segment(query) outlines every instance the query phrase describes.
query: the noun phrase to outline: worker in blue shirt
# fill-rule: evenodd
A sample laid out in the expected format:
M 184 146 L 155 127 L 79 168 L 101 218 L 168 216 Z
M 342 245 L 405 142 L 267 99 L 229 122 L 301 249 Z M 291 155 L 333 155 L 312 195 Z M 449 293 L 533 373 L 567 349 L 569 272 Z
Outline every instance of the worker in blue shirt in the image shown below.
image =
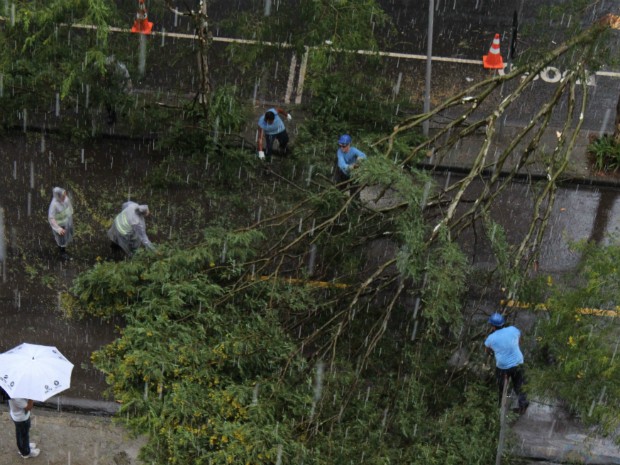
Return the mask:
M 357 167 L 361 159 L 366 159 L 366 155 L 355 147 L 351 146 L 352 139 L 350 135 L 346 134 L 342 134 L 338 140 L 337 162 L 338 168 L 336 174 L 336 182 L 339 183 L 349 180 L 351 175 L 351 170 Z
M 273 150 L 273 143 L 276 138 L 279 143 L 279 148 L 281 152 L 286 153 L 289 139 L 284 123 L 281 117 L 286 118 L 288 122 L 292 120 L 292 115 L 281 108 L 274 107 L 270 109 L 259 118 L 258 125 L 257 141 L 258 155 L 259 159 L 264 160 L 266 156 L 271 157 Z M 263 134 L 266 140 L 265 149 L 263 152 Z
M 484 344 L 487 352 L 491 352 L 494 354 L 496 363 L 496 376 L 499 392 L 499 401 L 501 406 L 504 384 L 510 379 L 512 382 L 513 388 L 518 397 L 518 413 L 523 414 L 527 410 L 529 403 L 525 394 L 522 388 L 525 383 L 525 379 L 523 366 L 524 358 L 519 346 L 521 333 L 519 329 L 514 326 L 509 326 L 505 327 L 505 317 L 499 313 L 493 313 L 487 321 L 492 327 L 492 331 L 486 339 Z

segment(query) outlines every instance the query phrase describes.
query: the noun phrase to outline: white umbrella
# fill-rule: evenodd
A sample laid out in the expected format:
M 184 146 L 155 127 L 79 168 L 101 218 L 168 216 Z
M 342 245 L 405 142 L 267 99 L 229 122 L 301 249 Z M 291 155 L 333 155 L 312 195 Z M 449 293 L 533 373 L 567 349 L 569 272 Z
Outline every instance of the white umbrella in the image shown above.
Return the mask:
M 55 395 L 69 388 L 71 373 L 74 365 L 65 358 L 56 347 L 24 343 L 0 355 L 0 385 L 11 398 L 24 398 L 42 402 Z

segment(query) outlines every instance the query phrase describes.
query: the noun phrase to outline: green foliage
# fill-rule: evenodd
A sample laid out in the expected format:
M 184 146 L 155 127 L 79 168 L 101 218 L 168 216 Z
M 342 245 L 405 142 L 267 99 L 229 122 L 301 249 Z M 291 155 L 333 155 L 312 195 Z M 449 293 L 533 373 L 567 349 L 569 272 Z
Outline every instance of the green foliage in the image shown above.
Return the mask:
M 127 323 L 118 339 L 93 355 L 94 364 L 105 373 L 114 397 L 122 403 L 120 418 L 137 431 L 148 432 L 150 439 L 142 458 L 152 463 L 235 463 L 272 464 L 280 460 L 322 465 L 363 461 L 369 463 L 415 462 L 421 459 L 430 464 L 487 463 L 494 451 L 487 432 L 495 427 L 492 403 L 486 401 L 490 393 L 475 384 L 475 378 L 461 377 L 459 385 L 440 383 L 429 389 L 427 379 L 441 379 L 441 352 L 435 346 L 431 363 L 407 345 L 398 347 L 386 338 L 372 364 L 373 372 L 361 378 L 346 359 L 338 357 L 337 368 L 322 375 L 321 363 L 310 377 L 304 360 L 295 355 L 294 342 L 282 330 L 283 309 L 306 313 L 316 298 L 316 291 L 272 283 L 250 285 L 232 294 L 223 285 L 231 279 L 230 269 L 208 265 L 202 260 L 188 261 L 184 253 L 175 252 L 149 267 L 137 289 L 140 298 L 127 300 L 119 294 L 111 298 L 128 303 L 122 311 Z M 118 264 L 107 265 L 123 277 L 131 279 L 132 270 Z M 228 250 L 243 250 L 248 238 L 243 238 Z M 404 376 L 395 377 L 393 368 L 404 365 Z M 222 240 L 214 240 L 211 256 L 216 255 Z M 82 280 L 73 291 L 78 293 L 87 282 Z
M 334 48 L 352 50 L 377 50 L 378 37 L 382 37 L 389 26 L 389 18 L 376 0 L 315 0 L 304 2 L 280 2 L 278 8 L 273 7 L 270 16 L 264 16 L 263 4 L 255 5 L 250 9 L 220 23 L 221 30 L 229 34 L 235 34 L 278 43 L 285 42 L 291 43 L 300 56 L 306 46 L 317 47 L 330 41 Z
M 524 64 L 535 60 L 548 50 L 556 47 L 556 44 L 582 32 L 609 12 L 614 13 L 613 7 L 604 8 L 604 6 L 587 0 L 568 0 L 547 5 L 537 6 L 537 16 L 535 21 L 520 24 L 520 37 L 533 38 L 533 42 L 528 43 L 526 48 L 519 45 L 519 54 L 517 61 Z M 595 37 L 594 52 L 582 58 L 587 61 L 586 69 L 592 73 L 604 66 L 609 66 L 610 63 L 618 64 L 618 58 L 613 31 L 607 31 Z M 558 64 L 563 66 L 570 67 L 574 56 L 562 57 Z
M 318 0 L 303 2 L 284 2 L 267 17 L 259 15 L 254 10 L 241 14 L 222 25 L 226 29 L 234 30 L 237 35 L 278 43 L 290 43 L 299 59 L 307 53 L 308 63 L 305 86 L 311 93 L 310 108 L 313 116 L 307 123 L 314 137 L 346 132 L 354 133 L 363 128 L 378 132 L 392 127 L 398 108 L 403 109 L 408 106 L 407 102 L 394 100 L 392 83 L 377 77 L 383 75 L 384 61 L 377 56 L 356 54 L 358 50 L 379 51 L 380 43 L 392 30 L 388 16 L 376 0 Z M 230 57 L 242 74 L 255 72 L 262 81 L 271 82 L 265 71 L 275 62 L 273 46 L 258 46 L 254 47 L 236 46 L 230 48 Z M 375 76 L 371 82 L 368 78 L 369 74 Z M 260 63 L 261 67 L 257 69 L 256 63 Z
M 139 431 L 150 432 L 150 442 L 144 453 L 145 459 L 159 463 L 215 463 L 272 463 L 281 446 L 285 455 L 296 455 L 296 444 L 290 440 L 292 428 L 290 408 L 308 403 L 308 390 L 283 390 L 284 384 L 279 381 L 284 365 L 291 368 L 284 377 L 294 376 L 289 383 L 298 384 L 295 373 L 304 365 L 301 360 L 288 360 L 293 347 L 278 323 L 278 316 L 269 307 L 271 293 L 278 291 L 262 284 L 251 285 L 237 294 L 226 291 L 225 284 L 239 276 L 240 270 L 234 266 L 235 260 L 249 260 L 251 252 L 249 245 L 259 237 L 255 232 L 231 235 L 212 229 L 202 246 L 189 250 L 171 252 L 161 251 L 160 255 L 140 254 L 129 262 L 99 264 L 76 281 L 71 297 L 66 299 L 75 311 L 108 316 L 121 312 L 127 324 L 118 340 L 93 355 L 94 364 L 105 373 L 114 397 L 122 402 L 122 414 L 127 414 L 128 423 Z M 294 299 L 308 298 L 296 293 L 287 295 Z M 222 259 L 231 266 L 215 265 Z M 288 294 L 278 293 L 279 300 Z
M 209 120 L 213 125 L 214 138 L 220 133 L 224 134 L 239 133 L 247 121 L 249 114 L 248 108 L 242 102 L 238 93 L 238 87 L 230 85 L 219 86 L 213 93 L 209 105 Z
M 301 9 L 297 18 L 305 26 L 300 29 L 290 29 L 297 31 L 293 37 L 293 43 L 299 45 L 320 45 L 329 40 L 334 48 L 352 50 L 363 49 L 377 50 L 377 40 L 373 29 L 385 26 L 390 19 L 375 0 L 320 0 L 310 2 L 301 2 Z
M 462 322 L 462 298 L 466 289 L 465 285 L 468 269 L 468 264 L 465 256 L 458 245 L 448 239 L 447 233 L 443 233 L 439 244 L 430 251 L 427 265 L 425 279 L 432 284 L 425 287 L 423 295 L 424 305 L 424 316 L 427 321 L 427 331 L 435 337 L 440 337 L 446 327 L 458 328 Z
M 444 464 L 489 463 L 494 455 L 494 443 L 488 439 L 497 430 L 497 416 L 492 404 L 488 400 L 490 394 L 486 388 L 479 385 L 469 375 L 447 383 L 449 376 L 443 364 L 441 351 L 429 352 L 429 358 L 406 343 L 393 352 L 385 352 L 371 364 L 377 371 L 361 379 L 353 375 L 352 367 L 340 362 L 337 369 L 324 375 L 323 395 L 316 406 L 316 420 L 307 426 L 307 431 L 315 433 L 312 442 L 318 460 L 309 463 L 331 464 L 336 463 L 426 463 L 436 465 Z M 318 418 L 335 418 L 329 428 L 320 428 Z M 405 372 L 400 376 L 394 375 L 397 366 Z M 432 369 L 433 361 L 437 370 Z
M 588 151 L 592 156 L 595 169 L 607 172 L 616 172 L 620 167 L 620 145 L 610 136 L 603 136 L 593 141 L 588 147 Z
M 499 286 L 506 288 L 509 299 L 517 298 L 521 296 L 521 292 L 525 283 L 525 277 L 520 269 L 515 267 L 511 261 L 513 251 L 506 235 L 506 231 L 497 223 L 491 220 L 487 213 L 484 218 L 485 229 L 486 235 L 491 245 L 495 257 L 497 261 L 497 267 L 495 271 L 495 278 Z
M 598 423 L 606 434 L 616 429 L 620 417 L 617 408 L 620 397 L 620 363 L 616 356 L 618 327 L 617 304 L 620 299 L 620 275 L 618 264 L 620 257 L 620 247 L 613 245 L 602 247 L 592 244 L 581 244 L 576 248 L 582 255 L 582 262 L 575 278 L 566 284 L 557 286 L 553 295 L 547 302 L 548 318 L 540 318 L 537 330 L 539 348 L 550 355 L 555 362 L 532 373 L 533 387 L 550 397 L 563 399 L 582 420 L 590 424 Z
M 310 52 L 307 85 L 312 95 L 310 107 L 314 117 L 309 123 L 309 129 L 318 134 L 327 129 L 332 133 L 356 133 L 359 129 L 371 127 L 373 132 L 387 131 L 394 125 L 396 109 L 408 106 L 405 102 L 394 101 L 392 94 L 392 84 L 385 79 L 377 78 L 371 81 L 366 78 L 370 74 L 381 76 L 381 68 L 385 65 L 379 57 L 358 56 L 347 52 L 338 51 L 328 47 L 321 47 Z
M 101 113 L 115 111 L 121 115 L 129 101 L 128 70 L 124 63 L 130 63 L 126 56 L 131 52 L 118 48 L 113 53 L 109 39 L 109 26 L 119 18 L 114 5 L 104 0 L 55 0 L 50 2 L 18 2 L 16 6 L 15 22 L 0 29 L 0 47 L 5 51 L 0 58 L 0 73 L 3 77 L 3 88 L 12 90 L 0 98 L 4 111 L 2 117 L 11 118 L 11 110 L 35 109 L 39 110 L 43 101 L 43 108 L 54 107 L 55 124 L 77 140 L 84 140 L 97 134 L 95 122 Z M 72 28 L 75 23 L 92 24 L 96 29 Z

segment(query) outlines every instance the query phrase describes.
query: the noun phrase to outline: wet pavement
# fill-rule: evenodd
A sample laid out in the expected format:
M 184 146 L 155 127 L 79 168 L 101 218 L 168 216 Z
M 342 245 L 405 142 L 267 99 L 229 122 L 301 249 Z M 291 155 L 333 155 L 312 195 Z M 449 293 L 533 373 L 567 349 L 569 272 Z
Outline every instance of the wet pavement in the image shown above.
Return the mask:
M 613 438 L 604 438 L 599 436 L 592 430 L 586 429 L 577 421 L 571 418 L 564 409 L 556 405 L 533 401 L 525 414 L 516 421 L 511 427 L 512 432 L 517 435 L 518 439 L 513 448 L 515 455 L 536 460 L 537 465 L 549 461 L 556 463 L 577 463 L 609 465 L 620 464 L 620 451 Z
M 140 449 L 146 442 L 146 437 L 133 437 L 128 431 L 108 417 L 86 415 L 43 409 L 34 407 L 31 418 L 30 442 L 34 442 L 41 452 L 38 457 L 31 459 L 32 463 L 51 465 L 128 465 L 142 463 L 136 459 Z M 24 462 L 17 450 L 14 427 L 5 402 L 0 409 L 0 465 L 13 465 Z
M 140 141 L 120 142 L 101 141 L 96 144 L 88 144 L 81 149 L 57 139 L 52 135 L 28 132 L 15 135 L 5 134 L 0 140 L 0 165 L 8 168 L 0 173 L 0 179 L 6 188 L 0 201 L 3 226 L 6 233 L 1 239 L 6 256 L 2 263 L 2 277 L 0 285 L 1 314 L 3 323 L 0 327 L 0 350 L 5 351 L 24 342 L 56 346 L 74 365 L 70 396 L 104 400 L 105 383 L 102 374 L 90 365 L 90 354 L 115 338 L 115 326 L 121 324 L 118 319 L 107 321 L 98 318 L 66 319 L 60 304 L 61 293 L 67 290 L 76 276 L 99 261 L 112 258 L 105 235 L 106 224 L 129 194 L 140 190 L 146 172 L 155 160 L 146 151 Z M 67 189 L 75 207 L 75 239 L 67 249 L 73 260 L 61 261 L 47 219 L 47 213 L 53 186 L 61 186 Z M 130 179 L 123 174 L 127 172 L 133 173 Z

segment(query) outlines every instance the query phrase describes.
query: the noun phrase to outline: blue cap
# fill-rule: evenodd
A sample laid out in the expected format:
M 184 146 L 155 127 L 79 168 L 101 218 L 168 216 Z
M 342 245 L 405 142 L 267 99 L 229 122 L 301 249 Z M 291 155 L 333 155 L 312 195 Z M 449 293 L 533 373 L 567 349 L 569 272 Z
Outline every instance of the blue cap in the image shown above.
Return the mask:
M 339 137 L 338 142 L 339 145 L 348 145 L 350 144 L 352 140 L 351 136 L 347 134 L 344 134 Z
M 495 312 L 489 317 L 488 322 L 490 324 L 496 327 L 500 327 L 504 325 L 505 323 L 505 318 L 499 313 Z

